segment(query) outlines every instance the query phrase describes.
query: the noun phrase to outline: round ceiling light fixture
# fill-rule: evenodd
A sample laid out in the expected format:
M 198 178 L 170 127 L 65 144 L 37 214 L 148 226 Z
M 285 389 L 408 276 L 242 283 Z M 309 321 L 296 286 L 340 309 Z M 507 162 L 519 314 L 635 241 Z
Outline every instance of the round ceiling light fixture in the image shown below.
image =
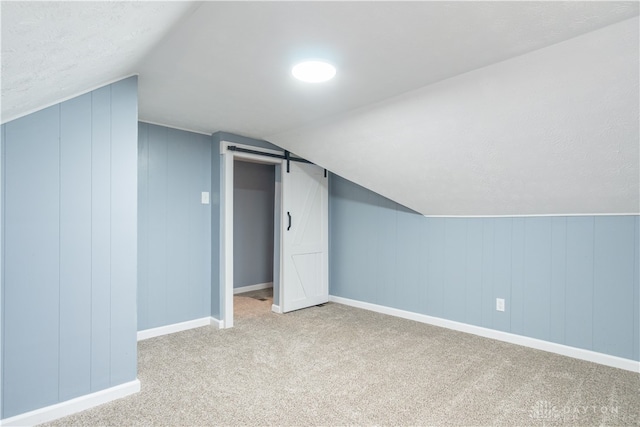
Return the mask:
M 292 68 L 292 75 L 299 80 L 311 83 L 318 83 L 327 81 L 334 77 L 336 73 L 336 68 L 330 64 L 322 61 L 314 60 L 299 63 Z

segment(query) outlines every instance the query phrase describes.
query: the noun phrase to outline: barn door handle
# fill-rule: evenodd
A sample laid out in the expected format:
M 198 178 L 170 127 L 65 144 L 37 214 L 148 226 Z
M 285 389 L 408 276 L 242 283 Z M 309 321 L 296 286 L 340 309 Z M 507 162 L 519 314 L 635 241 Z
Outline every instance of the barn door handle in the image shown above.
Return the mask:
M 288 218 L 288 224 L 287 231 L 289 231 L 291 227 L 291 218 L 292 220 L 290 212 L 287 212 Z

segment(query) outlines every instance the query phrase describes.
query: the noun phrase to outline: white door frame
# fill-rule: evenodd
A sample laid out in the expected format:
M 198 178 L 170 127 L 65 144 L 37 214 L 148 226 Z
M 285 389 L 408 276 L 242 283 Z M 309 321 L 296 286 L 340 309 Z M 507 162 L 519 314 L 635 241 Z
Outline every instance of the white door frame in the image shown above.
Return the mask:
M 221 204 L 223 208 L 221 214 L 221 226 L 220 235 L 221 239 L 220 266 L 220 277 L 221 299 L 223 303 L 222 328 L 233 328 L 233 284 L 234 280 L 233 271 L 233 230 L 234 226 L 233 219 L 234 212 L 233 208 L 234 202 L 233 196 L 234 190 L 234 159 L 243 160 L 257 163 L 277 165 L 282 165 L 283 159 L 229 150 L 228 146 L 233 146 L 271 154 L 284 155 L 284 151 L 279 151 L 225 141 L 221 141 L 220 145 L 221 163 Z M 280 283 L 275 283 L 275 277 L 282 277 L 274 273 L 274 287 L 280 287 Z M 280 217 L 274 219 L 280 222 Z M 276 199 L 276 203 L 281 202 Z

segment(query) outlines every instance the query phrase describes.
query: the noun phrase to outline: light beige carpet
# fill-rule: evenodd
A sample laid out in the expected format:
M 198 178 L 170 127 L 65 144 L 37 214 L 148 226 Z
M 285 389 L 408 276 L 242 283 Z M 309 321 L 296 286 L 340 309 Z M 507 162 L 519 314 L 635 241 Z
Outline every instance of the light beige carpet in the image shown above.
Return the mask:
M 139 376 L 142 386 L 141 393 L 59 420 L 49 425 L 64 426 L 117 426 L 298 425 L 604 425 L 640 426 L 640 378 L 637 374 L 509 344 L 331 303 L 284 315 L 270 313 L 271 300 L 261 301 L 245 295 L 235 297 L 236 326 L 228 331 L 206 327 L 139 342 Z

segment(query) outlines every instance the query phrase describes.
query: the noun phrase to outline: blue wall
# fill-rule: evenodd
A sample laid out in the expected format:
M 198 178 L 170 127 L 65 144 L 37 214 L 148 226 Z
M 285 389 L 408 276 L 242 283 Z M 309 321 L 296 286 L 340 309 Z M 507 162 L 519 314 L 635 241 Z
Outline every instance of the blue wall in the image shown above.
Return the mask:
M 234 168 L 234 288 L 264 283 L 273 282 L 274 236 L 274 212 L 275 166 L 241 161 L 235 161 Z
M 210 316 L 211 282 L 211 204 L 201 204 L 201 192 L 211 192 L 211 136 L 204 135 L 143 123 L 139 123 L 138 200 L 139 205 L 138 228 L 139 259 L 138 280 L 138 330 L 142 330 Z
M 332 175 L 330 182 L 330 294 L 337 296 L 405 310 L 567 345 L 634 360 L 639 360 L 639 242 L 639 216 L 536 217 L 516 218 L 426 218 L 338 176 Z M 506 312 L 495 311 L 495 298 L 506 298 Z
M 2 243 L 3 247 L 2 308 L 2 419 L 136 379 L 136 348 L 137 120 L 137 77 L 132 77 L 2 125 Z

